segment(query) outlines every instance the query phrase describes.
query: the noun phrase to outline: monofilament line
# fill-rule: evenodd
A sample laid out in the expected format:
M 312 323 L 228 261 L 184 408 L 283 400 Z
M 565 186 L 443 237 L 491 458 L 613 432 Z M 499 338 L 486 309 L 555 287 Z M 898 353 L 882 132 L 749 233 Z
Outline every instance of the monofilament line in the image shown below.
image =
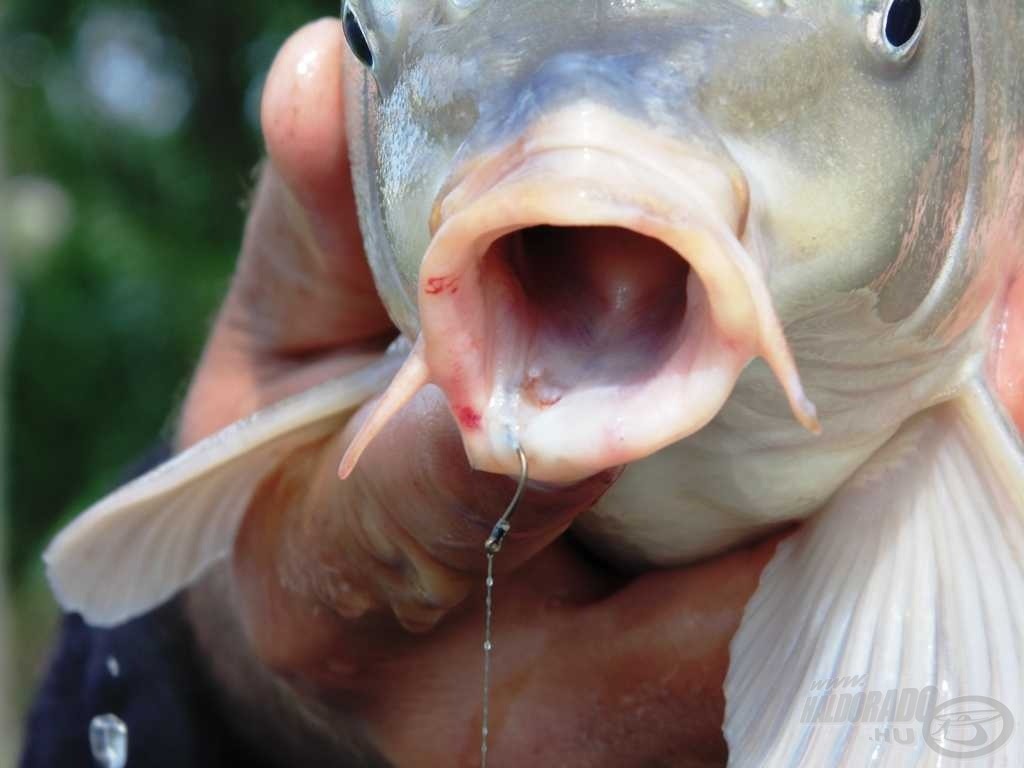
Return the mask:
M 517 508 L 527 481 L 528 471 L 528 464 L 526 456 L 521 447 L 516 445 L 515 449 L 520 462 L 520 476 L 514 496 L 502 516 L 495 525 L 485 544 L 485 550 L 487 562 L 487 573 L 485 583 L 485 622 L 483 647 L 484 655 L 482 717 L 481 726 L 481 768 L 486 768 L 488 752 L 490 683 L 493 650 L 492 633 L 493 608 L 494 566 L 495 557 L 500 551 L 505 538 L 511 530 L 511 518 Z
M 486 768 L 488 751 L 489 718 L 490 678 L 492 655 L 492 637 L 493 591 L 494 582 L 493 575 L 494 559 L 495 555 L 489 551 L 486 553 L 487 567 L 485 607 L 485 627 L 483 648 L 484 652 L 483 693 L 481 745 L 481 768 Z

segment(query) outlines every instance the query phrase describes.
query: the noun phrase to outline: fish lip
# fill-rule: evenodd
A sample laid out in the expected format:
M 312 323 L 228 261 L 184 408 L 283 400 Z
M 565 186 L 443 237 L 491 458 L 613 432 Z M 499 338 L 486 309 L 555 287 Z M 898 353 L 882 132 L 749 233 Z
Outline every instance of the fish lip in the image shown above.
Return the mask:
M 785 389 L 795 415 L 811 430 L 818 428 L 813 407 L 803 393 L 796 369 L 771 305 L 764 274 L 766 269 L 741 242 L 748 228 L 750 198 L 745 179 L 697 148 L 685 146 L 598 105 L 577 105 L 540 122 L 520 139 L 459 169 L 439 196 L 430 222 L 434 236 L 422 263 L 418 296 L 424 353 L 432 380 L 444 390 L 460 427 L 469 459 L 479 469 L 514 474 L 516 462 L 514 446 L 520 443 L 531 457 L 532 479 L 562 484 L 641 458 L 700 429 L 721 410 L 743 368 L 758 354 L 766 358 Z M 700 338 L 682 339 L 672 364 L 691 365 L 678 382 L 670 376 L 657 391 L 671 414 L 665 425 L 644 421 L 601 429 L 559 430 L 553 426 L 567 411 L 561 402 L 543 413 L 528 412 L 526 426 L 496 416 L 516 395 L 515 388 L 497 391 L 493 350 L 488 349 L 478 320 L 486 310 L 473 271 L 491 245 L 507 234 L 537 225 L 620 227 L 663 242 L 685 258 L 692 270 L 687 290 Z M 584 424 L 584 414 L 607 407 L 607 401 L 574 400 L 575 424 Z M 643 136 L 625 147 L 615 137 L 635 134 L 643 130 Z M 674 381 L 679 387 L 678 398 L 669 387 Z M 530 411 L 517 403 L 516 414 Z
M 620 137 L 640 130 L 645 132 L 648 143 L 653 143 L 656 153 L 670 155 L 679 151 L 680 147 L 676 139 L 654 132 L 598 103 L 582 102 L 560 111 L 540 121 L 527 132 L 497 149 L 470 157 L 464 162 L 457 162 L 455 170 L 442 185 L 437 195 L 428 220 L 430 234 L 434 237 L 444 222 L 463 206 L 462 197 L 491 190 L 532 159 L 547 153 L 565 150 L 579 150 L 597 152 L 643 166 L 646 162 L 640 153 L 627 151 L 620 142 Z M 751 193 L 747 178 L 735 164 L 714 156 L 695 144 L 684 147 L 690 162 L 706 164 L 727 178 L 735 194 L 736 207 L 733 228 L 737 238 L 743 239 L 749 218 Z M 587 130 L 574 130 L 579 125 L 587 125 Z M 652 172 L 660 173 L 661 169 L 652 166 Z

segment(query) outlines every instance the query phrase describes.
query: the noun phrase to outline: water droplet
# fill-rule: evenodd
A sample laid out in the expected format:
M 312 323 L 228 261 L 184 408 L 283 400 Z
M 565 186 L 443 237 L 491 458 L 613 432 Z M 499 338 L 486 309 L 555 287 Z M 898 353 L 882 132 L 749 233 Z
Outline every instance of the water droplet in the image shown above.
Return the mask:
M 875 744 L 871 754 L 869 757 L 868 764 L 872 768 L 881 764 L 882 760 L 885 755 L 885 748 L 883 743 L 880 742 Z
M 483 649 L 487 652 L 492 651 L 493 647 L 492 643 L 488 641 L 485 641 L 483 645 Z
M 117 678 L 120 676 L 120 667 L 117 658 L 113 656 L 108 656 L 106 660 L 106 665 L 108 672 L 112 677 Z
M 128 750 L 128 729 L 124 722 L 114 714 L 106 714 L 93 717 L 89 727 L 89 738 L 92 755 L 97 765 L 101 768 L 124 768 L 127 762 Z

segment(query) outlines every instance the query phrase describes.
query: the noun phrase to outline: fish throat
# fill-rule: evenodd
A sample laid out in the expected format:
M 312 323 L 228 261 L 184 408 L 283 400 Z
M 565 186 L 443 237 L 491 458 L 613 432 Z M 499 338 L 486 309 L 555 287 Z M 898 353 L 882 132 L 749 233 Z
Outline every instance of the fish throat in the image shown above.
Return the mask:
M 628 388 L 652 377 L 667 364 L 686 329 L 687 285 L 691 272 L 688 262 L 661 241 L 618 227 L 559 227 L 542 225 L 520 229 L 500 237 L 487 249 L 478 273 L 484 300 L 486 335 L 494 340 L 489 351 L 492 384 L 507 411 L 503 417 L 515 421 L 514 409 L 520 406 L 541 410 L 557 405 L 569 391 L 593 388 Z

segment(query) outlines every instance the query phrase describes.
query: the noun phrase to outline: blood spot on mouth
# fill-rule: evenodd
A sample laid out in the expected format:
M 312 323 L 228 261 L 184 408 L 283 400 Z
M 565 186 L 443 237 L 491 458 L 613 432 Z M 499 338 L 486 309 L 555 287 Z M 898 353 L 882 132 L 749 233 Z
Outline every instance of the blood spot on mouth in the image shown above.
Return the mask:
M 458 292 L 458 278 L 450 276 L 430 277 L 426 282 L 425 292 L 429 295 L 439 295 L 443 293 L 447 293 L 453 295 Z
M 456 410 L 456 415 L 459 422 L 463 428 L 468 429 L 475 430 L 480 428 L 482 421 L 481 414 L 473 408 L 469 406 L 459 406 Z

